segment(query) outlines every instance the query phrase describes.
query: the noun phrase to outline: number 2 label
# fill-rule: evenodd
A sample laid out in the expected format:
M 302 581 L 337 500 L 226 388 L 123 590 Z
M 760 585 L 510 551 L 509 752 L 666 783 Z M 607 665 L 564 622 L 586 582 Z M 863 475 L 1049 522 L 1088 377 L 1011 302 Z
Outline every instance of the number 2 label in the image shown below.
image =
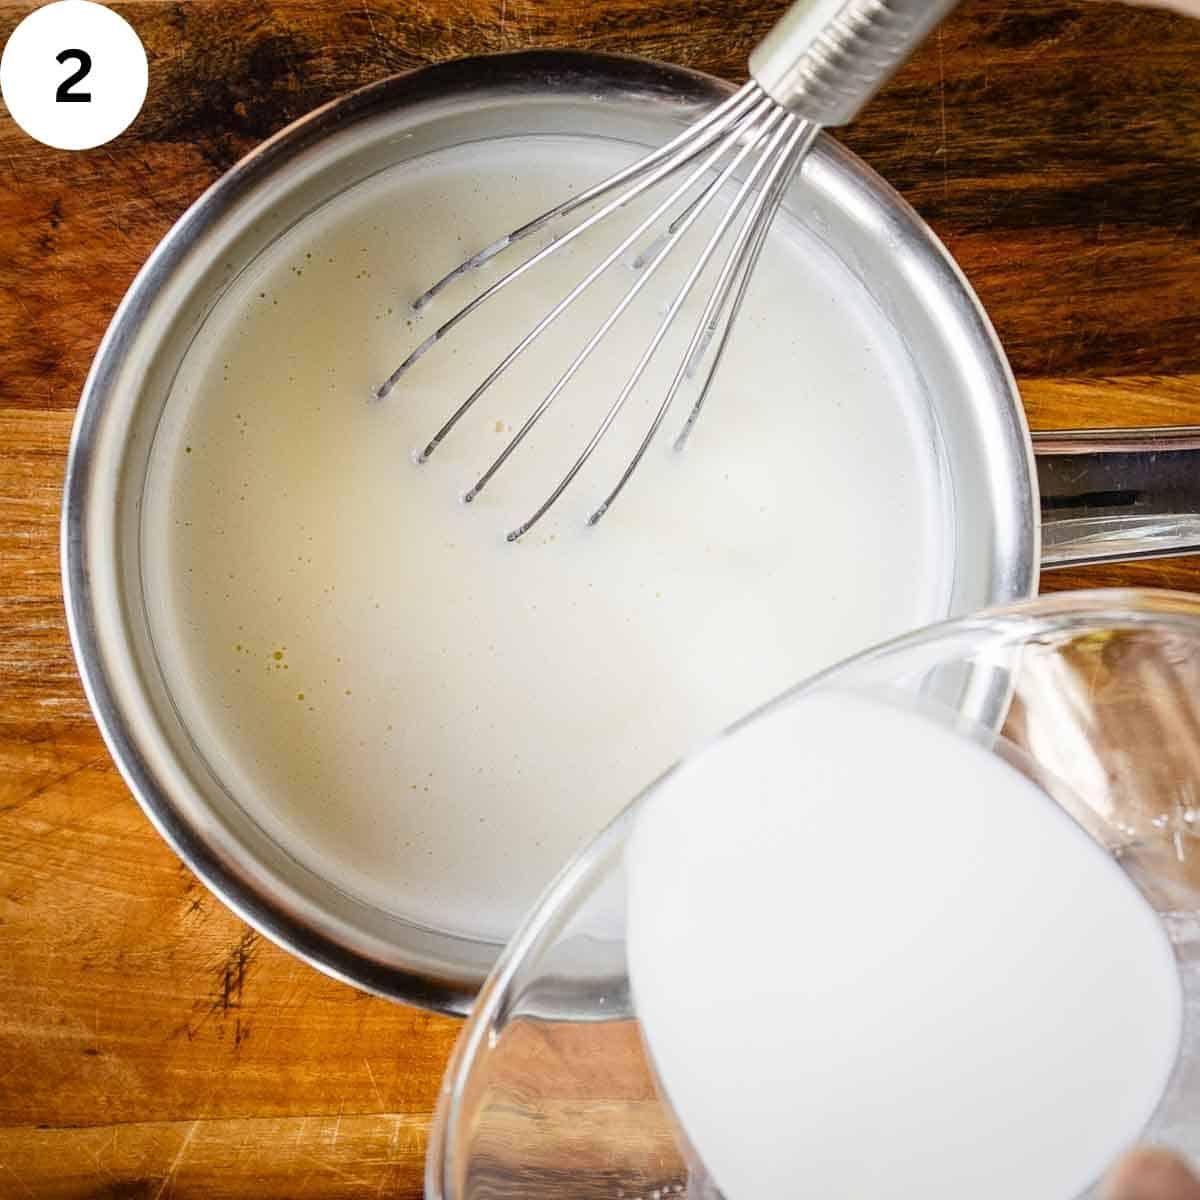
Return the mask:
M 88 75 L 92 67 L 92 56 L 85 50 L 74 48 L 61 51 L 55 58 L 61 65 L 73 59 L 77 64 L 77 69 L 59 84 L 55 96 L 56 102 L 91 102 L 92 96 L 90 92 L 73 92 L 71 89 Z
M 122 16 L 95 0 L 53 0 L 32 11 L 14 29 L 0 55 L 0 91 L 11 116 L 24 131 L 44 145 L 63 150 L 86 150 L 103 145 L 120 135 L 139 114 L 148 91 L 148 60 L 139 35 Z

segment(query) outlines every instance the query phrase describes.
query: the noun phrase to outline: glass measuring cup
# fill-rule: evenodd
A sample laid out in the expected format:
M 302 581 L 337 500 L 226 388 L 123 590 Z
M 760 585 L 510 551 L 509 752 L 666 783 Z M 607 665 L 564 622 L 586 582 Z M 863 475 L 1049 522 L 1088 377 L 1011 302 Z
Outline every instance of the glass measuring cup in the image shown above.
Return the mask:
M 759 712 L 771 711 L 817 689 L 836 688 L 905 696 L 968 727 L 1037 783 L 1117 860 L 1160 915 L 1174 948 L 1184 991 L 1183 1027 L 1176 1066 L 1143 1138 L 1190 1155 L 1200 1154 L 1200 667 L 1200 597 L 1154 591 L 1100 591 L 1048 597 L 932 627 L 862 654 L 798 686 Z M 666 1200 L 673 1195 L 716 1196 L 710 1185 L 690 1173 L 643 1050 L 625 973 L 624 852 L 641 796 L 559 875 L 526 920 L 492 973 L 462 1034 L 443 1083 L 427 1160 L 426 1193 L 433 1200 L 474 1200 L 500 1196 Z M 773 1019 L 774 1015 L 748 1012 L 747 1019 Z

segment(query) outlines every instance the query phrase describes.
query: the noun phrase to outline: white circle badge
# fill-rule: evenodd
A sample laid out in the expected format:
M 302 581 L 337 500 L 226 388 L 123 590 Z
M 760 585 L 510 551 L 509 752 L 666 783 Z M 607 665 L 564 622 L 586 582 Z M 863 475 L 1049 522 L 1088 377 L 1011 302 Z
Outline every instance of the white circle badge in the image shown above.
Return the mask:
M 0 57 L 0 92 L 14 120 L 30 136 L 47 145 L 67 151 L 97 147 L 115 138 L 134 120 L 143 105 L 148 85 L 148 64 L 144 48 L 135 30 L 117 13 L 90 0 L 57 0 L 30 13 L 13 31 Z

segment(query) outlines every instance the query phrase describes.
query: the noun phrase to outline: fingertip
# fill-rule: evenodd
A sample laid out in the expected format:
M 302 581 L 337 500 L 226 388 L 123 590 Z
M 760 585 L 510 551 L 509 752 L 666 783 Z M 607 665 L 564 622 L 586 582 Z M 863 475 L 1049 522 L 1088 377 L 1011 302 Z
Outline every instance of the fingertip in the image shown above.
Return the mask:
M 1125 1155 L 1110 1172 L 1105 1182 L 1103 1193 L 1104 1200 L 1200 1200 L 1200 1182 L 1183 1160 L 1174 1154 L 1162 1149 L 1150 1147 L 1140 1147 Z

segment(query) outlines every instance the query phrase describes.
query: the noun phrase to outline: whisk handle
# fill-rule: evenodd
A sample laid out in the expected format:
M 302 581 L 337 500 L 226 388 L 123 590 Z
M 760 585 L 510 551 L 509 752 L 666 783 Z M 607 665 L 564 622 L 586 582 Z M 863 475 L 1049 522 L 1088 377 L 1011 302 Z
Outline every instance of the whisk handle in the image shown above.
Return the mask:
M 821 126 L 836 126 L 850 122 L 932 30 L 956 4 L 958 0 L 797 0 L 753 51 L 749 60 L 750 74 L 773 99 L 793 113 Z

